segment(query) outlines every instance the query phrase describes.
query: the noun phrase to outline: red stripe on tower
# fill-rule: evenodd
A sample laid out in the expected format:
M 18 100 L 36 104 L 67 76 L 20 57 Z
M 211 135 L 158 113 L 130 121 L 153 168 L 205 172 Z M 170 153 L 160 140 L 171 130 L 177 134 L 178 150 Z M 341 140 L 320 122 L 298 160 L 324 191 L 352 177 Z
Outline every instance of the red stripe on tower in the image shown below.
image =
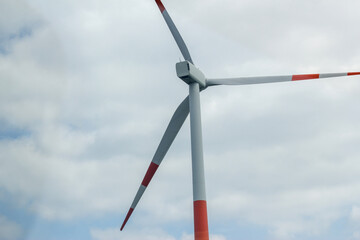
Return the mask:
M 305 80 L 314 79 L 318 79 L 320 75 L 321 74 L 304 74 L 302 75 L 293 75 L 292 77 L 292 81 Z
M 194 201 L 194 219 L 195 239 L 198 240 L 209 240 L 208 222 L 207 219 L 207 208 L 206 201 L 202 200 L 198 200 L 200 201 Z
M 124 221 L 121 227 L 120 231 L 122 231 L 124 227 L 131 215 L 134 210 L 133 208 L 130 208 Z
M 162 0 L 155 0 L 162 14 L 164 12 L 165 8 L 161 1 Z
M 360 72 L 349 72 L 347 75 L 349 76 L 354 75 L 360 75 Z
M 151 163 L 142 182 L 142 185 L 146 187 L 147 187 L 152 178 L 156 171 L 159 166 L 159 165 L 156 164 L 152 162 Z

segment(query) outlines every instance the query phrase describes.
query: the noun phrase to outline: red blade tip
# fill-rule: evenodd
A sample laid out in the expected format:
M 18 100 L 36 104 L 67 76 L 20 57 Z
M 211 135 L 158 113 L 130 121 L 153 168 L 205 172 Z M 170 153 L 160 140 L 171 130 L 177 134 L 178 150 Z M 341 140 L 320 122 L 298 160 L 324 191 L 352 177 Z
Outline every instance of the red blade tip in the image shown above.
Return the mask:
M 133 208 L 130 208 L 122 225 L 120 229 L 120 231 L 122 231 L 127 222 L 131 215 L 134 210 Z
M 350 72 L 349 71 L 348 76 L 355 75 L 360 75 L 360 72 Z
M 155 0 L 162 14 L 164 12 L 165 8 L 161 1 L 162 0 Z

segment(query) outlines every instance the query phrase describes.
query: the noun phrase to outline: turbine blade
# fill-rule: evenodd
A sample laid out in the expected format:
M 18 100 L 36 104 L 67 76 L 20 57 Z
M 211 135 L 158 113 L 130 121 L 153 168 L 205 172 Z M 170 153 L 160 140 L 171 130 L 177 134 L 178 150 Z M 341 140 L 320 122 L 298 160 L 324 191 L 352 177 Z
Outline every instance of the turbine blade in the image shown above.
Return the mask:
M 142 182 L 132 203 L 130 208 L 120 229 L 122 231 L 127 222 L 146 189 L 155 173 L 171 145 L 178 133 L 187 117 L 189 113 L 189 97 L 186 97 L 178 107 L 172 117 L 164 134 L 156 151 L 148 169 Z
M 180 50 L 182 54 L 185 59 L 193 64 L 190 54 L 186 45 L 178 30 L 175 25 L 167 11 L 161 1 L 162 0 L 155 0 L 169 28 Z
M 207 86 L 224 85 L 242 85 L 257 84 L 268 83 L 283 82 L 303 80 L 319 79 L 324 78 L 340 77 L 345 76 L 360 75 L 360 72 L 350 72 L 348 73 L 336 73 L 314 74 L 291 75 L 278 76 L 274 76 L 252 77 L 229 78 L 225 79 L 207 79 Z

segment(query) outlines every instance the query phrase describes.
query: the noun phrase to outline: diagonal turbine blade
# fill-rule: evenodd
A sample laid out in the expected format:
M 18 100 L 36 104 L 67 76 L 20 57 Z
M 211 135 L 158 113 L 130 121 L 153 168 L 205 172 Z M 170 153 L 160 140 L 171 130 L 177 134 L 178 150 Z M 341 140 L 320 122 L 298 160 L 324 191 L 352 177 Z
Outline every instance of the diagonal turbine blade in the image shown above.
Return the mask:
M 186 45 L 180 34 L 171 18 L 161 1 L 162 0 L 155 0 L 165 20 L 178 46 L 182 54 L 185 59 L 193 64 L 190 54 Z
M 132 203 L 130 208 L 120 229 L 122 231 L 127 222 L 146 189 L 155 173 L 179 131 L 187 117 L 189 113 L 189 97 L 186 97 L 183 101 L 178 107 L 172 117 L 164 134 L 158 147 L 142 182 Z
M 274 76 L 252 77 L 229 78 L 225 79 L 207 79 L 207 86 L 224 85 L 242 85 L 257 84 L 268 83 L 283 82 L 303 80 L 319 79 L 324 78 L 340 77 L 345 76 L 360 75 L 360 72 L 350 72 L 348 73 L 336 73 L 314 74 L 291 75 L 279 76 Z

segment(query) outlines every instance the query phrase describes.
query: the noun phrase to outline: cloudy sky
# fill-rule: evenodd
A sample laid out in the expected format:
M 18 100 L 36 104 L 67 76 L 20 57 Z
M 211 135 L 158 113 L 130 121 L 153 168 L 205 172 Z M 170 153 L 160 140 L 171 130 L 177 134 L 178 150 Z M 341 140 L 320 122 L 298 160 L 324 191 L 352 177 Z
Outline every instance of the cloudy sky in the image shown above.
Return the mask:
M 187 94 L 188 87 L 176 77 L 174 65 L 182 57 L 154 1 L 150 0 L 69 0 L 55 1 L 33 0 L 0 0 L 0 239 L 5 240 L 112 240 L 116 239 L 139 240 L 188 240 L 193 238 L 191 165 L 189 121 L 187 120 L 134 213 L 123 232 L 119 229 L 169 120 L 177 106 Z M 330 79 L 262 85 L 212 87 L 202 93 L 202 113 L 210 239 L 217 240 L 353 240 L 360 239 L 360 77 Z M 196 65 L 209 77 L 228 77 L 360 71 L 360 33 L 358 29 L 360 2 L 356 0 L 259 0 L 163 0 L 164 4 L 181 32 Z

